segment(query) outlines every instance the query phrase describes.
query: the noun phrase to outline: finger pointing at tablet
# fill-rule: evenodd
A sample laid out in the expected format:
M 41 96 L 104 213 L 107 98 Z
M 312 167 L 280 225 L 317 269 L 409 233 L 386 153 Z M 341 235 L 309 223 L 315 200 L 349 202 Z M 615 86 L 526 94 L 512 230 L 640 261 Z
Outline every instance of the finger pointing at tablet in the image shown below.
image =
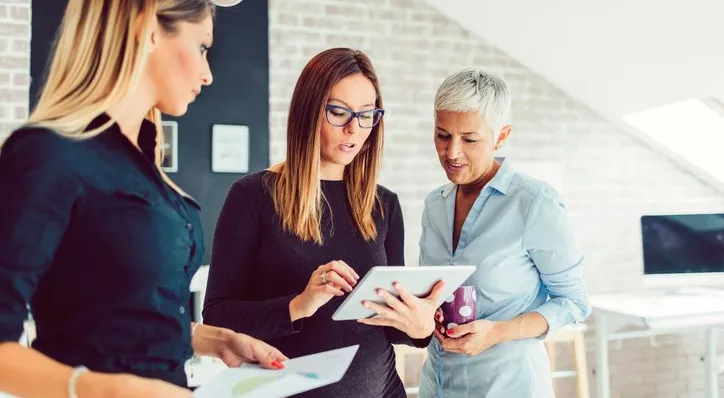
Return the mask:
M 357 283 L 359 276 L 349 265 L 342 261 L 332 261 L 317 268 L 311 275 L 307 285 L 304 291 L 291 300 L 289 307 L 291 322 L 314 315 L 319 308 L 328 302 L 335 296 L 342 296 L 347 292 L 351 292 L 353 288 Z

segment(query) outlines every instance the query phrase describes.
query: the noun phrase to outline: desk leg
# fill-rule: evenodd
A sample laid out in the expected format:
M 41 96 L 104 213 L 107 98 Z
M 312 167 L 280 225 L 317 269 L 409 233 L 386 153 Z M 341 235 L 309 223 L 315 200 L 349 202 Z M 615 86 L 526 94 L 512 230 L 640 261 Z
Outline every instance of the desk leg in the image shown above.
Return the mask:
M 202 316 L 202 312 L 204 301 L 204 294 L 201 292 L 192 292 L 192 296 L 194 305 L 194 312 L 193 316 L 192 321 L 197 322 L 203 322 Z
M 596 349 L 596 386 L 597 398 L 610 398 L 609 362 L 608 353 L 608 331 L 606 315 L 597 312 L 595 319 L 596 319 L 595 329 Z
M 719 398 L 717 367 L 717 330 L 712 327 L 706 329 L 706 343 L 705 366 L 706 388 L 706 398 Z

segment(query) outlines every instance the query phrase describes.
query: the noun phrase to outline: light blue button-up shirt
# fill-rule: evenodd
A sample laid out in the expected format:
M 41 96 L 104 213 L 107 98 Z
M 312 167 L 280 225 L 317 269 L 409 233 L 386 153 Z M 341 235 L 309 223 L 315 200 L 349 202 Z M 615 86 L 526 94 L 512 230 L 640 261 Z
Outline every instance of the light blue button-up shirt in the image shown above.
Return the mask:
M 564 206 L 553 189 L 543 182 L 514 171 L 508 160 L 498 159 L 502 164 L 496 175 L 481 191 L 463 225 L 457 248 L 453 253 L 452 236 L 457 185 L 449 184 L 433 191 L 426 198 L 422 221 L 423 230 L 420 242 L 420 264 L 433 266 L 450 264 L 477 265 L 477 270 L 464 284 L 477 286 L 476 318 L 502 322 L 531 311 L 539 312 L 548 322 L 550 333 L 567 324 L 584 321 L 590 313 L 581 265 L 583 257 L 575 245 L 572 232 L 568 224 Z M 433 338 L 421 376 L 420 398 L 442 397 L 533 398 L 553 397 L 549 360 L 541 339 L 520 340 L 499 344 L 476 356 L 470 356 L 442 351 L 440 343 Z

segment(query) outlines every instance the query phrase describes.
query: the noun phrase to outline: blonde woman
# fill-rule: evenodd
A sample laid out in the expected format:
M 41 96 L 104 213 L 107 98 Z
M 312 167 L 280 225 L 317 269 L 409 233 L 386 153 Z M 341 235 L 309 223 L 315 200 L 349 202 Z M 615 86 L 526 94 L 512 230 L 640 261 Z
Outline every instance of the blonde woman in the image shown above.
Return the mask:
M 357 322 L 335 322 L 330 317 L 361 276 L 373 266 L 403 265 L 404 231 L 400 204 L 394 193 L 376 184 L 383 144 L 382 103 L 377 76 L 367 56 L 356 50 L 338 48 L 324 51 L 313 58 L 302 71 L 293 94 L 288 120 L 286 160 L 272 169 L 244 177 L 232 186 L 219 218 L 215 235 L 204 312 L 205 322 L 268 340 L 289 355 L 294 356 L 359 344 L 359 351 L 342 381 L 299 397 L 405 397 L 404 389 L 395 369 L 395 358 L 391 342 L 427 346 L 434 328 L 434 303 L 440 293 L 439 285 L 427 300 L 405 295 L 407 300 L 398 304 L 400 315 L 392 319 L 363 320 L 369 324 L 395 327 L 368 326 Z M 394 296 L 383 292 L 386 301 Z
M 160 112 L 178 116 L 186 113 L 187 105 L 213 80 L 205 54 L 212 43 L 214 7 L 208 0 L 69 0 L 44 88 L 27 125 L 10 135 L 0 154 L 0 361 L 0 390 L 20 397 L 192 397 L 186 386 L 184 363 L 193 353 L 221 357 L 228 365 L 237 366 L 242 362 L 257 361 L 270 368 L 280 367 L 285 357 L 272 347 L 250 337 L 219 328 L 192 324 L 188 307 L 190 279 L 199 266 L 204 248 L 197 204 L 172 183 L 159 167 L 158 133 Z M 29 303 L 39 331 L 32 348 L 23 348 L 18 343 Z

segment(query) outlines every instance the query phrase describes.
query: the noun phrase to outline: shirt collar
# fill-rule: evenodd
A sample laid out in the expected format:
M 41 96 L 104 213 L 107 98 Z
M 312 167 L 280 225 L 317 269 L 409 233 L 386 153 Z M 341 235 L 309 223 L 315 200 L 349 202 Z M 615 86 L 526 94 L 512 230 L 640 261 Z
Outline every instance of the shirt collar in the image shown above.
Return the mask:
M 499 192 L 504 195 L 506 195 L 512 182 L 515 172 L 510 165 L 510 161 L 503 157 L 495 158 L 501 165 L 493 178 L 486 185 L 484 189 L 489 187 Z M 443 198 L 447 199 L 450 194 L 454 192 L 456 188 L 456 184 L 451 183 L 443 187 L 441 194 Z
M 138 146 L 145 157 L 155 164 L 156 137 L 157 132 L 155 124 L 147 119 L 143 119 L 139 133 L 138 142 Z M 114 134 L 122 134 L 118 125 L 107 113 L 101 113 L 89 123 L 85 131 L 87 131 L 102 127 L 104 125 L 109 122 L 113 122 L 109 128 Z
M 157 129 L 155 124 L 147 119 L 143 119 L 139 133 L 138 142 L 138 146 L 141 150 L 142 155 L 148 159 L 151 163 L 155 165 L 155 153 L 157 142 Z M 128 139 L 121 131 L 119 125 L 105 112 L 99 115 L 91 121 L 84 131 L 92 130 L 101 127 L 107 123 L 113 121 L 108 130 L 115 136 L 122 139 L 134 153 L 138 151 Z M 200 209 L 200 205 L 193 197 L 186 195 L 180 195 L 185 199 L 191 203 L 196 207 Z

